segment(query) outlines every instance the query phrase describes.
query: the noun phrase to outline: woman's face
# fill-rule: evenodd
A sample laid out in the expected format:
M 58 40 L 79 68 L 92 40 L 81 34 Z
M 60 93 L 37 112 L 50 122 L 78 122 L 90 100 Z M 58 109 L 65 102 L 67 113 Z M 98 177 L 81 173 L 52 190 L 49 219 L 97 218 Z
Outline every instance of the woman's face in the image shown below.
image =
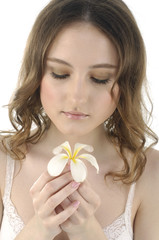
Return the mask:
M 115 77 L 117 72 L 118 60 L 117 52 L 113 44 L 105 35 L 92 25 L 87 23 L 77 23 L 71 25 L 60 32 L 52 45 L 48 54 L 44 73 L 41 84 L 41 101 L 45 111 L 53 123 L 60 132 L 66 135 L 84 135 L 93 131 L 97 131 L 103 128 L 103 122 L 110 117 L 116 108 L 119 97 L 119 88 L 116 82 L 112 92 L 114 96 L 112 99 L 111 89 L 115 81 Z

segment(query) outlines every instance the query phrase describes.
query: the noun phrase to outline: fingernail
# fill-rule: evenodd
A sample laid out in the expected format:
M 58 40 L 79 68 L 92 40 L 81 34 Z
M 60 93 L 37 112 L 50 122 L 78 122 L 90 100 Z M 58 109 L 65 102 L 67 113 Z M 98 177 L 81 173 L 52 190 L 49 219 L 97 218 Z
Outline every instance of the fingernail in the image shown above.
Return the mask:
M 81 183 L 73 182 L 72 183 L 72 187 L 76 189 L 77 187 L 78 189 L 78 187 L 80 184 Z
M 74 203 L 73 201 L 73 205 L 74 207 L 78 207 L 80 203 L 79 201 L 75 201 Z

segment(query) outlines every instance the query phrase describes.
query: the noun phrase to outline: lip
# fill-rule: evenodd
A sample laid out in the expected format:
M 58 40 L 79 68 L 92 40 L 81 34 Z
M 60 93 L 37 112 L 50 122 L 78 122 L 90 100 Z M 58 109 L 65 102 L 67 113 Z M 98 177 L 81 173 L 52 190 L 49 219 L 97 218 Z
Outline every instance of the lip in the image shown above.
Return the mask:
M 63 111 L 62 113 L 64 113 L 64 114 L 67 118 L 72 119 L 79 120 L 77 119 L 81 120 L 79 119 L 84 119 L 88 118 L 89 115 L 81 112 L 72 111 L 66 112 Z

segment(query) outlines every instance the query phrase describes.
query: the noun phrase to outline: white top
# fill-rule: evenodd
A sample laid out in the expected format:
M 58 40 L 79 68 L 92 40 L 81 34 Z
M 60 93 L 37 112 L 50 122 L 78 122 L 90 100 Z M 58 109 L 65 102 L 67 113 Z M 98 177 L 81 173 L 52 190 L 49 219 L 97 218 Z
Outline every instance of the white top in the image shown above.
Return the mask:
M 14 240 L 14 239 L 19 233 L 23 228 L 25 226 L 21 218 L 18 214 L 16 209 L 10 198 L 11 191 L 14 172 L 14 166 L 15 160 L 8 156 L 7 159 L 6 174 L 5 189 L 3 199 L 4 210 L 1 228 L 0 239 L 1 240 Z M 133 240 L 133 233 L 131 223 L 131 211 L 133 202 L 135 187 L 135 183 L 133 183 L 130 188 L 126 205 L 124 213 L 117 218 L 112 224 L 104 228 L 103 230 L 108 240 Z

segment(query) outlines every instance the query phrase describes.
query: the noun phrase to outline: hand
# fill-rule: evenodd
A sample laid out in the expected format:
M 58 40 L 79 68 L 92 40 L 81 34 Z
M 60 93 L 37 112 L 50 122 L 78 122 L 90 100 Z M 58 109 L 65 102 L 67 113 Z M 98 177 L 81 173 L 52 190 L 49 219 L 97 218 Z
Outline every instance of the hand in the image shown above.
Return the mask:
M 70 202 L 64 210 L 61 210 L 58 214 L 56 211 L 57 206 L 59 205 L 77 189 L 79 185 L 75 184 L 75 182 L 72 182 L 72 178 L 70 172 L 66 172 L 59 176 L 55 178 L 51 177 L 47 172 L 44 172 L 34 184 L 30 190 L 31 196 L 32 196 L 33 204 L 35 212 L 35 218 L 37 229 L 40 233 L 40 239 L 48 239 L 46 240 L 52 239 L 61 232 L 60 225 L 68 219 L 76 210 L 78 208 L 79 202 L 77 201 Z
M 86 229 L 90 221 L 94 216 L 94 214 L 99 206 L 100 206 L 100 199 L 96 192 L 93 190 L 91 186 L 87 180 L 84 180 L 86 181 L 82 183 L 78 189 L 78 190 L 73 193 L 66 199 L 61 203 L 62 208 L 65 209 L 74 201 L 77 200 L 80 202 L 79 208 L 70 216 L 68 220 L 61 224 L 61 228 L 70 235 L 75 235 L 79 234 L 83 231 L 84 231 L 88 230 Z

